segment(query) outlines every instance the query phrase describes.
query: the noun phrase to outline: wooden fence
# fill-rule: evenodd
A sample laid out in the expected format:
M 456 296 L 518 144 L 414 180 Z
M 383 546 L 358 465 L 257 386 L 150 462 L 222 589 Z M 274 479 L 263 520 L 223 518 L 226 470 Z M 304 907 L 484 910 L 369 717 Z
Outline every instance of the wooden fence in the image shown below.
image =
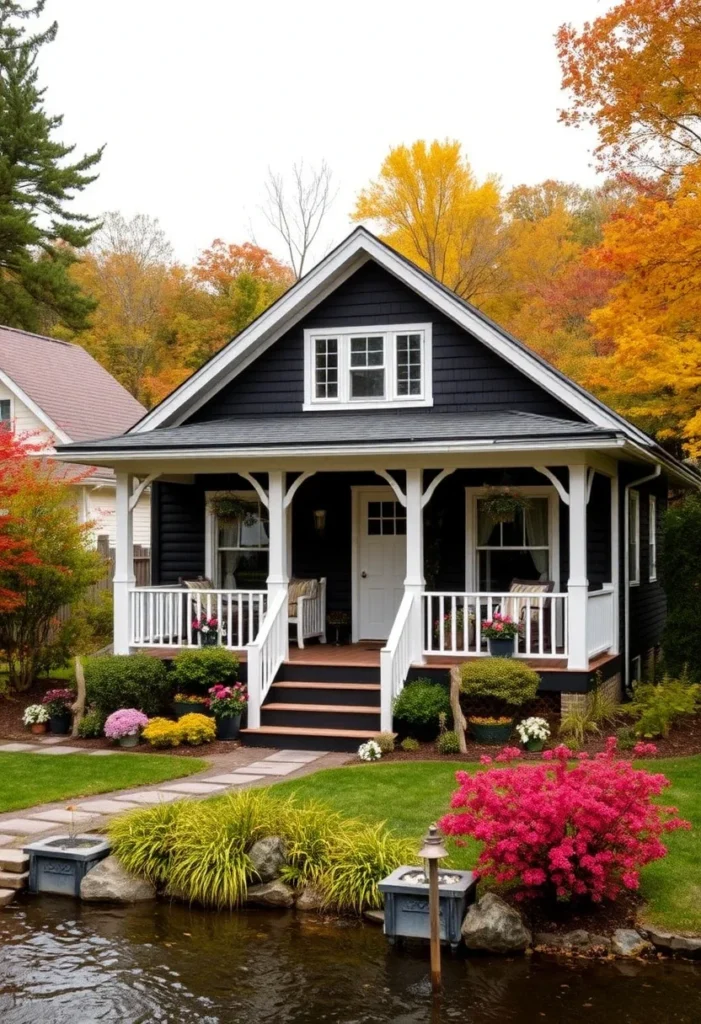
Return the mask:
M 95 599 L 99 593 L 112 590 L 115 564 L 115 549 L 110 547 L 108 535 L 100 535 L 97 539 L 97 548 L 106 560 L 108 564 L 107 571 L 103 578 L 88 588 L 85 594 L 85 599 L 89 601 Z M 151 559 L 150 548 L 139 545 L 134 545 L 134 571 L 136 579 L 136 586 L 149 586 L 151 582 Z M 71 613 L 71 605 L 65 605 L 59 611 L 56 617 L 59 624 L 69 620 Z

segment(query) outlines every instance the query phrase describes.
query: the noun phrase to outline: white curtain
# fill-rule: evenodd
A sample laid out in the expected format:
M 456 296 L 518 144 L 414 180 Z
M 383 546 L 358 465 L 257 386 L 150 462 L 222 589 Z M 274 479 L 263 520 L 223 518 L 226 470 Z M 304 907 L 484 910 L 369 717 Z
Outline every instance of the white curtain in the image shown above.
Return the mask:
M 526 542 L 531 549 L 530 553 L 539 574 L 539 580 L 548 580 L 549 566 L 549 550 L 545 549 L 539 550 L 533 550 L 535 546 L 548 546 L 548 499 L 533 499 L 526 511 L 525 516 Z

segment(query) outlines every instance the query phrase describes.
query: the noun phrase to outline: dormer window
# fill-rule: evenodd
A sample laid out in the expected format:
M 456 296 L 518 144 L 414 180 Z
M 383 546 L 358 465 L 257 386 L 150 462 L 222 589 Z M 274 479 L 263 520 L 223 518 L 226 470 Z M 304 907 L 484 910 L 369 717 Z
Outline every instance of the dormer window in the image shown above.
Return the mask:
M 364 409 L 432 406 L 431 379 L 431 324 L 412 324 L 391 326 L 305 330 L 305 410 L 320 409 Z

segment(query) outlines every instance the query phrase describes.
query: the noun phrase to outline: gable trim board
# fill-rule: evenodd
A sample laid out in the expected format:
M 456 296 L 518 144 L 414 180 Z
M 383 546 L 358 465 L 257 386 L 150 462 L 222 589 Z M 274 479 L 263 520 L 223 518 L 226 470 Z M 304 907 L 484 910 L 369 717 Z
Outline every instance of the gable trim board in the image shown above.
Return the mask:
M 33 414 L 50 431 L 55 435 L 56 440 L 66 444 L 71 442 L 71 438 L 45 413 L 43 409 L 34 402 L 12 378 L 7 375 L 4 371 L 0 370 L 0 381 L 14 394 L 15 398 L 22 402 Z
M 654 444 L 651 438 L 604 405 L 413 264 L 363 228 L 357 228 L 349 237 L 190 378 L 131 429 L 129 433 L 143 433 L 165 425 L 179 425 L 258 357 L 325 297 L 369 260 L 373 260 L 534 382 L 587 421 L 604 428 L 622 429 L 629 438 L 647 447 Z

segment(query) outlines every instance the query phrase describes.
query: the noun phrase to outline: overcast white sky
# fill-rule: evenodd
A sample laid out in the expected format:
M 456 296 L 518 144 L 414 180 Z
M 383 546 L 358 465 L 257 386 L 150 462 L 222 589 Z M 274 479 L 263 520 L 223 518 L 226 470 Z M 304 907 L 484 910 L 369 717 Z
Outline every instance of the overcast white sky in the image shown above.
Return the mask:
M 77 202 L 91 214 L 111 209 L 158 216 L 182 261 L 189 261 L 216 237 L 239 242 L 252 236 L 282 257 L 284 252 L 259 212 L 267 167 L 286 171 L 299 158 L 313 164 L 325 158 L 333 169 L 339 190 L 318 255 L 350 231 L 349 214 L 358 191 L 376 174 L 390 146 L 420 138 L 458 138 L 479 176 L 496 171 L 506 186 L 553 177 L 591 184 L 591 136 L 557 124 L 557 110 L 562 102 L 553 36 L 560 22 L 592 19 L 612 5 L 607 0 L 364 0 L 341 4 L 328 0 L 196 0 L 49 0 L 46 14 L 59 21 L 59 36 L 41 55 L 41 79 L 48 86 L 47 110 L 65 115 L 63 138 L 83 150 L 107 143 L 98 179 Z

